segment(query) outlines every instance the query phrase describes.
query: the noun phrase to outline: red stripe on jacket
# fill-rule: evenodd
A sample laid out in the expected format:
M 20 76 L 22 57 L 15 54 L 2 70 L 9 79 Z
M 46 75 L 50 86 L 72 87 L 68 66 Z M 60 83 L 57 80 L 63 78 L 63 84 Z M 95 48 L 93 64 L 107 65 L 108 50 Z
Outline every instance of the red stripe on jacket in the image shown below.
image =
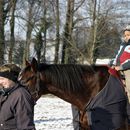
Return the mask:
M 121 54 L 120 58 L 120 62 L 121 64 L 127 60 L 129 59 L 130 61 L 130 53 L 129 53 L 125 51 Z

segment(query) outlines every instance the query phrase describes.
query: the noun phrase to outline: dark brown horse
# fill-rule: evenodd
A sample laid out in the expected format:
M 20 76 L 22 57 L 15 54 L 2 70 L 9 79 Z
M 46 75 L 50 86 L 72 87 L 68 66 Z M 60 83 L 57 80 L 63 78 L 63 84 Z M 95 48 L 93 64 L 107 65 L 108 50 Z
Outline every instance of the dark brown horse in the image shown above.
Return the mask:
M 107 66 L 100 66 L 80 65 L 71 65 L 73 64 L 65 65 L 56 65 L 52 64 L 50 65 L 44 64 L 42 63 L 38 65 L 36 60 L 34 57 L 31 63 L 27 62 L 26 63 L 26 67 L 20 72 L 18 80 L 25 86 L 27 86 L 32 95 L 36 100 L 42 96 L 40 95 L 51 94 L 52 94 L 76 106 L 77 106 L 80 111 L 81 115 L 80 117 L 81 117 L 80 121 L 82 128 L 82 130 L 86 130 L 90 129 L 87 119 L 87 115 L 85 111 L 88 104 L 98 93 L 101 89 L 102 90 L 106 83 L 109 77 L 108 68 Z M 126 122 L 123 122 L 119 130 L 126 130 L 125 123 Z M 125 112 L 125 107 L 124 110 Z

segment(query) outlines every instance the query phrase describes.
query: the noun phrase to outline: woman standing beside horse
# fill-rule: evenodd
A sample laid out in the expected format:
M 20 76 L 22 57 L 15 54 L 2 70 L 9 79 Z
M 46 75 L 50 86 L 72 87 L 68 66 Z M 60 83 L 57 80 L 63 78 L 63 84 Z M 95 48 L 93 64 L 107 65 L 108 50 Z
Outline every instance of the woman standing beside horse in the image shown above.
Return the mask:
M 30 93 L 22 86 L 18 83 L 17 78 L 20 71 L 21 70 L 17 65 L 13 64 L 5 64 L 1 66 L 0 67 L 0 130 L 37 130 L 35 129 L 34 118 L 34 107 L 35 103 Z

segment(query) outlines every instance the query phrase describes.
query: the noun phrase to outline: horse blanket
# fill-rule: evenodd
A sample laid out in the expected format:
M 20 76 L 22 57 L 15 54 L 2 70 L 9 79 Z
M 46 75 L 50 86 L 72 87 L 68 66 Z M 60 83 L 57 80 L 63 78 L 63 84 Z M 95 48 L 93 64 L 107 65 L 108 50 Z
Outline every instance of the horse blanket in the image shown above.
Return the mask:
M 124 122 L 126 118 L 126 111 L 127 97 L 125 93 L 124 89 L 120 80 L 117 78 L 111 75 L 110 76 L 105 86 L 90 102 L 87 106 L 86 110 L 88 117 L 89 124 L 91 128 L 91 130 L 115 130 L 121 127 L 122 123 L 124 123 Z

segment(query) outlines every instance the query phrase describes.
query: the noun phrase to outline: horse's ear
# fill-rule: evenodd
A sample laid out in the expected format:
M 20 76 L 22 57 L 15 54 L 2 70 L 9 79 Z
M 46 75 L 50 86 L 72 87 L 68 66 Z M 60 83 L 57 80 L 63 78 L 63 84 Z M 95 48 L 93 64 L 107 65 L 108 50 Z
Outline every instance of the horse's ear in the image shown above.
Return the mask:
M 31 66 L 33 70 L 33 71 L 37 72 L 38 66 L 38 65 L 37 61 L 34 57 L 31 62 Z

